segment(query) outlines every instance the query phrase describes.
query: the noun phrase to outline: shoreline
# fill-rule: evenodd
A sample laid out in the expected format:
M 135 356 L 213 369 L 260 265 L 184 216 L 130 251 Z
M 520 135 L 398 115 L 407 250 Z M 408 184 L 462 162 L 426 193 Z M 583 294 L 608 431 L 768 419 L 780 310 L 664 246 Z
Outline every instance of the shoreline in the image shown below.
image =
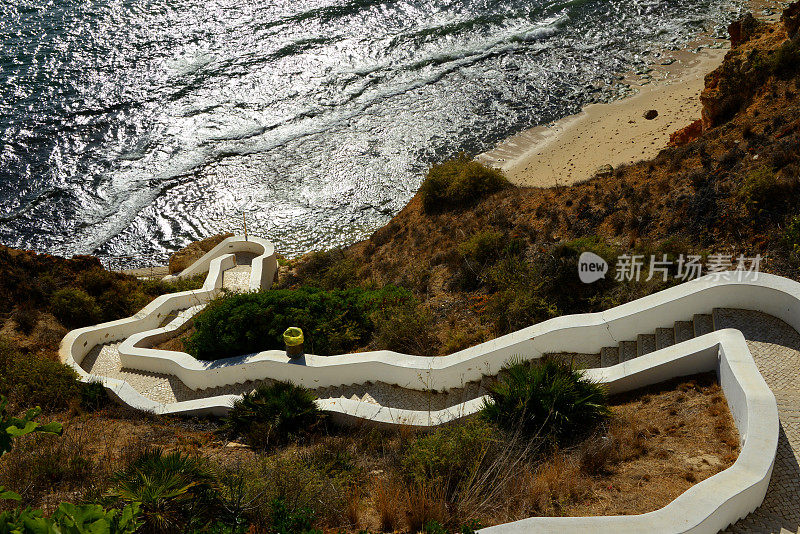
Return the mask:
M 562 118 L 549 125 L 533 127 L 502 141 L 491 150 L 477 156 L 477 160 L 502 170 L 510 181 L 520 187 L 549 187 L 569 185 L 589 179 L 596 175 L 599 169 L 607 165 L 615 167 L 654 157 L 668 144 L 670 134 L 700 118 L 701 106 L 698 96 L 704 87 L 704 76 L 718 67 L 729 48 L 729 44 L 720 48 L 704 48 L 697 52 L 683 50 L 670 53 L 667 57 L 673 60 L 669 65 L 654 65 L 652 75 L 642 84 L 638 84 L 629 76 L 625 82 L 638 91 L 634 94 L 608 103 L 594 103 L 586 106 L 577 114 Z M 659 114 L 650 121 L 643 116 L 648 110 L 656 110 Z
M 701 118 L 702 106 L 698 97 L 705 87 L 704 77 L 717 68 L 730 48 L 730 41 L 700 35 L 683 49 L 655 54 L 656 62 L 640 76 L 628 72 L 623 79 L 636 93 L 611 102 L 588 104 L 577 114 L 564 117 L 549 124 L 532 127 L 499 142 L 490 150 L 477 155 L 475 159 L 503 171 L 512 184 L 522 187 L 553 187 L 566 186 L 585 181 L 607 171 L 607 165 L 615 167 L 653 158 L 668 145 L 670 134 Z M 785 3 L 781 0 L 749 0 L 749 11 L 759 20 L 769 23 L 777 22 Z M 644 118 L 645 112 L 655 109 L 658 116 L 651 120 Z

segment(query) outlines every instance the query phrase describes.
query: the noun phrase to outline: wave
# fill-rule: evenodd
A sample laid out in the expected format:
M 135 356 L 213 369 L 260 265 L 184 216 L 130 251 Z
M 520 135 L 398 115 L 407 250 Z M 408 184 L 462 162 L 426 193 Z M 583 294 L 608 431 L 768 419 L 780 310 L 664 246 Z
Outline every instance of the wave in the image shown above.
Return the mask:
M 200 237 L 211 230 L 224 231 L 239 222 L 215 204 L 258 198 L 269 211 L 253 229 L 274 235 L 287 252 L 362 235 L 386 221 L 388 210 L 358 209 L 391 198 L 391 209 L 399 209 L 415 191 L 424 165 L 458 152 L 473 150 L 527 127 L 570 113 L 593 97 L 587 87 L 643 61 L 649 49 L 679 45 L 697 30 L 698 21 L 720 25 L 734 15 L 728 8 L 710 0 L 671 0 L 665 3 L 631 0 L 386 0 L 215 1 L 213 10 L 205 0 L 155 0 L 150 7 L 93 0 L 90 7 L 72 0 L 46 8 L 51 16 L 37 16 L 33 0 L 20 0 L 33 11 L 17 7 L 0 15 L 0 54 L 5 105 L 0 104 L 1 137 L 13 138 L 15 156 L 0 159 L 5 210 L 0 211 L 0 240 L 66 253 L 114 250 L 118 253 L 165 248 L 171 236 Z M 23 37 L 45 35 L 39 43 Z

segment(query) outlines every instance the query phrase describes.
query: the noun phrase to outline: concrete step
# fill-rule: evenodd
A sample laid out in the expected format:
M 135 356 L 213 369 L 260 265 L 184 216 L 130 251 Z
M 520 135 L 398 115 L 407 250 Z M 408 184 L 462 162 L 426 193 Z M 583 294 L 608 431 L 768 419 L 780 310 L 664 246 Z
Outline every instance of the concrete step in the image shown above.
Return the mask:
M 620 361 L 619 347 L 603 347 L 601 350 L 601 367 L 607 367 L 618 364 Z
M 693 320 L 694 338 L 711 332 L 714 330 L 713 319 L 710 314 L 695 314 Z
M 675 333 L 674 328 L 657 328 L 655 336 L 656 336 L 656 350 L 662 349 L 672 345 L 675 343 Z
M 636 357 L 637 353 L 637 341 L 622 341 L 619 346 L 619 358 L 620 362 L 624 362 L 632 359 Z
M 572 367 L 576 369 L 582 369 L 595 368 L 601 366 L 601 358 L 600 354 L 570 353 L 549 353 L 544 355 L 549 359 L 555 360 Z
M 719 308 L 714 308 L 712 311 L 712 321 L 714 330 L 720 329 L 725 322 L 724 318 L 726 314 L 725 309 Z
M 680 343 L 688 340 L 694 337 L 694 327 L 692 321 L 676 321 L 674 328 L 675 343 Z
M 637 357 L 650 353 L 656 350 L 656 338 L 655 334 L 639 334 L 637 337 L 637 351 L 636 353 Z
M 183 309 L 177 309 L 179 310 L 174 310 L 164 315 L 161 322 L 160 321 L 159 327 L 162 328 L 177 318 L 177 316 L 185 310 Z

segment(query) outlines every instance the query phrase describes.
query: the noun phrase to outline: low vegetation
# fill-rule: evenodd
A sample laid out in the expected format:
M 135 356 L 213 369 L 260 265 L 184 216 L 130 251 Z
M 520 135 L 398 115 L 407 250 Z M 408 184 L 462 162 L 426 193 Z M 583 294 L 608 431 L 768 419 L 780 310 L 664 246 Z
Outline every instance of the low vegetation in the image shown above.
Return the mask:
M 32 330 L 34 310 L 48 311 L 69 328 L 84 326 L 97 322 L 114 320 L 132 315 L 157 296 L 166 293 L 202 287 L 204 277 L 177 280 L 169 283 L 153 280 L 139 280 L 132 276 L 104 270 L 96 257 L 79 256 L 69 260 L 41 254 L 33 254 L 0 247 L 0 313 L 11 312 L 14 303 L 23 303 L 17 316 L 29 315 L 20 324 L 23 330 Z
M 552 361 L 539 366 L 515 364 L 504 373 L 481 417 L 422 433 L 408 429 L 344 428 L 322 423 L 311 392 L 286 382 L 261 387 L 236 404 L 223 425 L 151 418 L 105 408 L 97 416 L 73 419 L 61 429 L 61 425 L 42 423 L 41 432 L 17 436 L 0 462 L 0 480 L 7 482 L 0 501 L 1 518 L 12 526 L 30 522 L 72 533 L 94 526 L 105 532 L 300 532 L 343 531 L 472 532 L 479 527 L 537 514 L 640 513 L 662 505 L 692 484 L 731 464 L 739 448 L 735 430 L 713 375 L 697 377 L 609 400 L 580 374 Z M 688 463 L 701 440 L 709 465 Z M 227 447 L 221 437 L 240 439 L 253 448 Z M 615 488 L 634 484 L 622 503 Z M 55 494 L 81 504 L 74 505 L 52 500 Z M 14 426 L 35 429 L 26 422 Z M 605 508 L 597 508 L 597 494 Z M 36 411 L 25 417 L 33 422 Z
M 424 210 L 429 213 L 468 207 L 490 194 L 511 186 L 501 172 L 475 161 L 467 155 L 462 154 L 457 158 L 434 165 L 429 170 L 425 179 L 420 187 L 419 194 L 422 201 Z
M 133 460 L 127 468 L 114 474 L 109 497 L 136 507 L 140 511 L 142 531 L 166 534 L 179 531 L 206 531 L 224 515 L 224 509 L 218 481 L 206 460 L 176 452 L 166 453 L 159 448 L 147 450 Z
M 59 423 L 42 424 L 35 420 L 41 414 L 41 408 L 39 407 L 27 410 L 21 417 L 14 417 L 7 413 L 8 400 L 4 397 L 0 395 L 0 457 L 11 451 L 15 439 L 37 432 L 47 433 L 61 435 L 63 428 Z
M 252 392 L 244 395 L 242 399 L 236 401 L 230 413 L 225 417 L 222 429 L 224 433 L 234 438 L 241 437 L 250 445 L 257 448 L 267 448 L 293 441 L 300 441 L 314 431 L 324 415 L 317 408 L 314 395 L 306 389 L 288 382 L 278 382 L 271 385 L 262 385 Z
M 121 510 L 115 509 L 107 510 L 99 505 L 76 505 L 69 503 L 62 503 L 49 518 L 45 517 L 41 510 L 25 509 L 14 510 L 0 513 L 0 524 L 5 532 L 32 534 L 56 532 L 66 534 L 80 534 L 90 532 L 113 534 L 132 534 L 139 531 L 142 525 L 138 518 L 139 510 L 134 506 L 128 506 Z
M 768 214 L 770 210 L 780 209 L 785 203 L 790 202 L 798 187 L 797 180 L 778 177 L 770 167 L 764 166 L 753 170 L 746 176 L 737 193 L 737 197 L 753 215 Z
M 548 360 L 541 364 L 525 362 L 514 363 L 505 369 L 504 377 L 489 389 L 489 397 L 482 411 L 482 417 L 508 432 L 518 432 L 528 438 L 535 437 L 547 439 L 558 445 L 591 431 L 609 415 L 605 396 L 602 387 L 583 377 L 581 372 L 553 360 Z
M 7 397 L 13 409 L 23 406 L 37 405 L 46 407 L 51 411 L 59 411 L 80 403 L 81 395 L 86 387 L 76 380 L 77 374 L 69 367 L 39 354 L 23 355 L 6 340 L 0 340 L 0 395 Z
M 351 288 L 344 290 L 326 290 L 310 287 L 302 287 L 292 290 L 272 290 L 258 293 L 226 294 L 216 299 L 194 318 L 194 332 L 187 338 L 186 345 L 190 353 L 200 359 L 211 360 L 271 349 L 284 349 L 282 333 L 290 326 L 299 327 L 304 331 L 305 351 L 310 354 L 329 355 L 351 352 L 371 346 L 376 338 L 389 345 L 380 348 L 413 348 L 419 334 L 424 336 L 427 327 L 424 312 L 418 309 L 414 295 L 401 287 L 387 286 L 380 289 Z M 398 327 L 398 318 L 413 328 L 420 328 L 415 332 L 410 332 L 402 326 Z

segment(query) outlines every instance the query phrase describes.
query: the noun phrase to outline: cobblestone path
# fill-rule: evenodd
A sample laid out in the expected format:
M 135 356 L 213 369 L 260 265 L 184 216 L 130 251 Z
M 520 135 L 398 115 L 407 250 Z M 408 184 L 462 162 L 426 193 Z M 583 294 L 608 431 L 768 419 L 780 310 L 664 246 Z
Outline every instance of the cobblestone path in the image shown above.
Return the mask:
M 740 330 L 747 340 L 747 344 L 762 375 L 777 399 L 781 429 L 774 469 L 764 502 L 756 511 L 728 528 L 725 533 L 800 534 L 800 415 L 800 334 L 784 322 L 771 316 L 752 311 L 719 309 L 715 313 L 715 325 L 716 329 L 733 328 Z

